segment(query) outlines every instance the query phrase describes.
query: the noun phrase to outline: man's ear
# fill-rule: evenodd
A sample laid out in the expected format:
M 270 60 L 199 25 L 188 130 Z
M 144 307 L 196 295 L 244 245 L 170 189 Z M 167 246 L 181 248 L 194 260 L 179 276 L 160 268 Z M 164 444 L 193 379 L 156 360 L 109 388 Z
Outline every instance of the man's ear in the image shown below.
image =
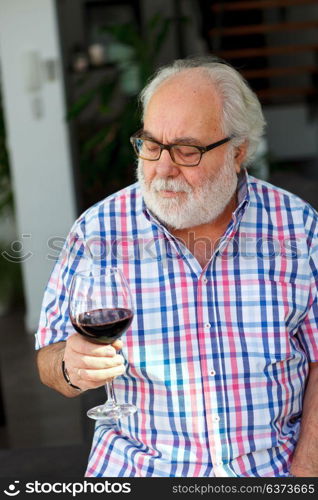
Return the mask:
M 247 140 L 240 144 L 241 145 L 235 147 L 234 160 L 235 167 L 237 174 L 239 174 L 241 169 L 241 166 L 244 161 L 246 157 L 248 144 Z

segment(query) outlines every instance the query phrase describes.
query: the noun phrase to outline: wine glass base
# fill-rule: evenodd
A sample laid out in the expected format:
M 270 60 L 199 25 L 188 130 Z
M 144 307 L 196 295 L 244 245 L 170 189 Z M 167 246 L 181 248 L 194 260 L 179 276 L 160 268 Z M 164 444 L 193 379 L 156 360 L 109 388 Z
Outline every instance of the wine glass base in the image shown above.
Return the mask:
M 106 405 L 100 405 L 95 407 L 91 409 L 87 412 L 87 416 L 92 419 L 106 422 L 113 423 L 116 421 L 129 416 L 133 414 L 137 411 L 137 407 L 133 405 L 129 404 L 121 404 L 114 406 L 108 407 L 106 403 Z

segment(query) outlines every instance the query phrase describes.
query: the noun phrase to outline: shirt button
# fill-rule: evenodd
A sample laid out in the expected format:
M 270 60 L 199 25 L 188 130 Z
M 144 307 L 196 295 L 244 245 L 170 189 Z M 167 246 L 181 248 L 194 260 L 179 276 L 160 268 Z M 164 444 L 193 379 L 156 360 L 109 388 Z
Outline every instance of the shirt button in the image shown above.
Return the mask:
M 222 466 L 223 465 L 223 461 L 217 461 L 216 464 L 216 466 Z
M 211 324 L 209 323 L 205 323 L 205 325 L 204 325 L 206 329 L 210 329 L 211 328 Z
M 205 285 L 208 281 L 209 280 L 205 277 L 204 278 L 203 276 L 202 281 Z
M 219 422 L 220 421 L 220 417 L 216 415 L 217 416 L 213 416 L 213 421 L 215 422 Z
M 210 372 L 211 377 L 212 376 L 215 376 L 216 374 L 216 372 L 213 368 Z

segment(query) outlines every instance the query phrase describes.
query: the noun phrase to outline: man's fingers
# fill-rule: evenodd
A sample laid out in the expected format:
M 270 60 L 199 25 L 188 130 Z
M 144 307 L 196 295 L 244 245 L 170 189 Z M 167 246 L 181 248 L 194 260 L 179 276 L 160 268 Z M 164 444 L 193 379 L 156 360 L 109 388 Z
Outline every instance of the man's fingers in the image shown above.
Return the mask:
M 117 340 L 112 344 L 107 345 L 103 344 L 94 343 L 85 339 L 79 334 L 73 334 L 68 340 L 68 345 L 72 350 L 81 355 L 93 356 L 100 357 L 106 357 L 115 356 L 117 351 L 122 348 L 123 344 L 121 340 Z
M 90 369 L 97 370 L 110 368 L 124 364 L 124 360 L 123 356 L 117 354 L 111 357 L 109 356 L 89 356 L 85 355 L 80 358 L 79 368 Z
M 116 341 L 112 343 L 112 345 L 116 350 L 117 351 L 122 349 L 123 345 L 123 341 L 121 339 L 117 339 Z
M 82 390 L 92 389 L 102 385 L 114 378 L 121 375 L 125 372 L 124 359 L 122 355 L 116 353 L 122 348 L 123 342 L 119 339 L 111 345 L 99 344 L 93 343 L 87 340 L 78 334 L 73 334 L 67 341 L 64 356 L 65 364 L 69 374 L 71 382 L 75 385 L 79 386 Z
M 117 366 L 103 370 L 97 370 L 83 369 L 85 368 L 78 369 L 78 378 L 84 381 L 95 382 L 101 384 L 123 374 L 125 371 L 125 366 L 121 364 Z

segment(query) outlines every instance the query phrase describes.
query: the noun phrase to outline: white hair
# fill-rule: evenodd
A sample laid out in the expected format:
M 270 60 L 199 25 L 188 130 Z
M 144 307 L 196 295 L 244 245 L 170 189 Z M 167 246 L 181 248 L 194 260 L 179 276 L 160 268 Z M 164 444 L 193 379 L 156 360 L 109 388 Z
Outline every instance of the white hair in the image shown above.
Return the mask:
M 188 71 L 194 68 L 202 69 L 202 73 L 211 79 L 222 100 L 223 117 L 221 125 L 223 133 L 227 136 L 234 136 L 232 143 L 234 148 L 247 140 L 247 153 L 244 162 L 244 166 L 248 166 L 252 162 L 255 157 L 264 132 L 265 125 L 265 121 L 260 103 L 256 95 L 251 89 L 246 81 L 237 70 L 225 62 L 213 56 L 205 58 L 196 58 L 180 59 L 175 61 L 170 65 L 165 66 L 159 69 L 143 89 L 140 95 L 140 101 L 142 105 L 143 118 L 147 107 L 151 98 L 162 83 L 181 72 Z

